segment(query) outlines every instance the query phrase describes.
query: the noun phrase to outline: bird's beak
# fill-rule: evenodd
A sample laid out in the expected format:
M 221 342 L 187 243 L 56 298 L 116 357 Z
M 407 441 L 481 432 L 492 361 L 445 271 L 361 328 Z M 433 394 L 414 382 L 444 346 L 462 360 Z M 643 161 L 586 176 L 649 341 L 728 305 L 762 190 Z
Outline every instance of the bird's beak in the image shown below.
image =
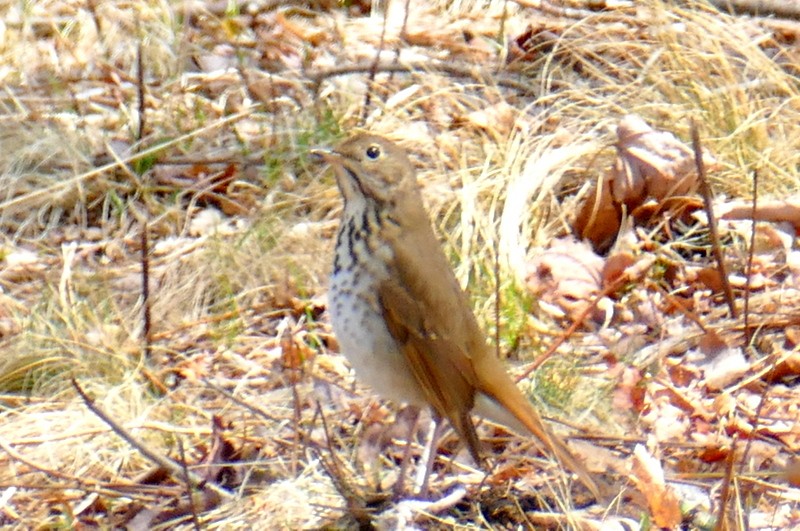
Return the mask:
M 342 156 L 334 151 L 329 149 L 313 149 L 311 152 L 311 156 L 318 161 L 330 164 L 340 163 L 342 159 Z
M 331 149 L 312 149 L 311 156 L 318 161 L 325 163 L 331 166 L 338 187 L 345 201 L 346 202 L 356 195 L 355 187 L 358 186 L 356 175 L 350 168 L 352 164 L 347 157 Z

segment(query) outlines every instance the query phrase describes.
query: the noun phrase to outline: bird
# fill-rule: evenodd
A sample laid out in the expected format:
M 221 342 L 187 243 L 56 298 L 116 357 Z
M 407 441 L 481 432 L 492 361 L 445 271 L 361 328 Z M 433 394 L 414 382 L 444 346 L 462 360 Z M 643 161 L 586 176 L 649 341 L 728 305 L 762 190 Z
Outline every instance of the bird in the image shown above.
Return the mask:
M 482 462 L 482 448 L 472 418 L 473 413 L 507 427 L 521 435 L 533 435 L 600 500 L 599 487 L 588 470 L 544 423 L 536 410 L 514 382 L 491 348 L 436 236 L 423 201 L 414 166 L 403 147 L 382 136 L 361 131 L 330 149 L 314 150 L 315 156 L 332 167 L 344 203 L 336 241 L 327 303 L 332 326 L 342 352 L 352 366 L 357 378 L 388 400 L 432 409 L 434 419 L 447 419 L 479 466 Z

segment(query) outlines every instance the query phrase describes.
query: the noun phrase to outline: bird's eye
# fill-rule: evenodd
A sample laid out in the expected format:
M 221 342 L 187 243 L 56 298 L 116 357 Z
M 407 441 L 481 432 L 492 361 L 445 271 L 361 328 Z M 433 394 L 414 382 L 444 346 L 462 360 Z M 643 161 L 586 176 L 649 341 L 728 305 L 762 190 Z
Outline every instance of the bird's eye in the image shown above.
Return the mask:
M 366 154 L 369 159 L 374 160 L 378 159 L 381 154 L 381 150 L 379 146 L 375 144 L 369 146 L 366 150 Z

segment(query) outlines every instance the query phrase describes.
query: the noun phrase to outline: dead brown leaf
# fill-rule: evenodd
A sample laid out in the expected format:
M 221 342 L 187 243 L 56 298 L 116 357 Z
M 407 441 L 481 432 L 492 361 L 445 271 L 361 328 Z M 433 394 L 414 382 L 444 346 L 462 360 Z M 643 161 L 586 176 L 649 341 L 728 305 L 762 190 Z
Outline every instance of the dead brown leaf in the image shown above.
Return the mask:
M 643 378 L 641 373 L 638 369 L 632 368 L 625 368 L 618 377 L 618 383 L 614 391 L 612 401 L 614 409 L 621 411 L 638 413 L 642 411 L 644 407 L 645 386 L 643 384 Z
M 720 219 L 731 220 L 741 219 L 744 220 L 754 219 L 758 221 L 777 222 L 786 222 L 791 223 L 796 232 L 800 232 L 800 197 L 793 197 L 789 199 L 759 203 L 754 214 L 752 203 L 742 202 L 731 203 L 719 206 L 717 210 Z
M 646 498 L 654 524 L 662 528 L 675 528 L 682 520 L 679 499 L 673 489 L 666 484 L 663 470 L 660 463 L 651 455 L 647 451 L 643 445 L 635 445 L 632 470 L 633 478 L 639 490 Z
M 687 214 L 700 209 L 702 204 L 698 198 L 688 197 L 696 190 L 697 178 L 693 151 L 669 132 L 653 130 L 642 118 L 635 115 L 628 115 L 621 120 L 617 128 L 618 141 L 617 145 L 618 155 L 607 176 L 599 180 L 587 198 L 581 205 L 573 227 L 576 234 L 592 243 L 596 249 L 601 250 L 608 248 L 621 226 L 623 207 L 640 223 L 644 223 L 665 211 L 673 212 L 673 217 L 685 218 Z M 704 159 L 707 168 L 713 168 L 717 162 L 706 152 Z
M 620 252 L 609 256 L 606 260 L 601 274 L 603 286 L 610 286 L 625 274 L 625 271 L 635 263 L 636 259 L 633 254 L 626 252 Z
M 723 280 L 717 268 L 707 267 L 696 270 L 697 280 L 713 293 L 722 293 L 724 284 Z
M 322 29 L 297 22 L 286 16 L 286 11 L 278 11 L 275 16 L 275 20 L 286 32 L 295 36 L 304 42 L 316 47 L 328 40 L 328 34 Z
M 789 484 L 796 488 L 800 487 L 800 457 L 793 457 L 787 466 L 785 471 L 785 475 Z
M 765 379 L 769 382 L 773 382 L 788 378 L 800 376 L 800 352 L 795 351 L 775 365 L 770 372 L 765 375 Z
M 533 61 L 551 52 L 560 38 L 559 34 L 561 30 L 554 27 L 546 27 L 542 26 L 535 28 L 529 24 L 524 31 L 516 36 L 509 39 L 507 53 L 507 63 L 511 64 L 516 63 Z
M 619 155 L 611 171 L 612 194 L 616 202 L 625 204 L 632 208 L 639 206 L 648 198 L 653 198 L 659 201 L 672 196 L 690 194 L 695 188 L 697 178 L 693 151 L 675 137 L 672 133 L 655 130 L 637 115 L 628 115 L 621 120 L 617 129 L 618 142 L 617 146 Z M 716 162 L 707 153 L 704 157 L 707 167 L 711 167 Z
M 581 203 L 577 217 L 573 225 L 574 232 L 582 239 L 591 242 L 595 249 L 602 250 L 609 248 L 612 244 L 621 226 L 621 212 L 619 206 L 614 200 L 611 193 L 611 182 L 607 179 L 600 179 L 599 186 L 595 184 L 591 189 L 585 201 Z
M 540 302 L 558 307 L 573 319 L 578 318 L 589 305 L 592 297 L 599 293 L 601 286 L 601 272 L 605 262 L 584 243 L 569 239 L 555 240 L 550 248 L 539 254 L 527 265 L 526 286 L 528 290 L 539 298 Z
M 477 110 L 469 113 L 461 118 L 456 120 L 456 122 L 464 122 L 480 129 L 486 130 L 502 136 L 510 134 L 514 126 L 516 113 L 516 109 L 503 100 L 497 103 Z

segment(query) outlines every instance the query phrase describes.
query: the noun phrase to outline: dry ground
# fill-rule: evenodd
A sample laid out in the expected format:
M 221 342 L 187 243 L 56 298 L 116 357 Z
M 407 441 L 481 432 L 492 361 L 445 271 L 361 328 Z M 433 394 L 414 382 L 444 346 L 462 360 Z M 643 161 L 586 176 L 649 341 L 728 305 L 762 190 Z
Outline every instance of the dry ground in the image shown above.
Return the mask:
M 745 314 L 743 284 L 737 284 L 734 319 L 718 292 L 689 273 L 714 268 L 706 225 L 698 221 L 631 228 L 615 249 L 643 267 L 643 274 L 609 295 L 601 313 L 587 315 L 525 385 L 532 398 L 609 486 L 609 499 L 597 505 L 550 460 L 497 427 L 481 427 L 497 458 L 489 476 L 473 469 L 452 437 L 445 439 L 427 504 L 394 503 L 383 496 L 396 479 L 401 448 L 390 439 L 404 434 L 408 416 L 355 384 L 328 326 L 324 295 L 340 203 L 333 179 L 308 158 L 311 147 L 330 145 L 358 127 L 394 137 L 412 151 L 436 229 L 490 336 L 499 325 L 501 352 L 520 369 L 555 342 L 576 316 L 530 291 L 526 269 L 543 248 L 565 236 L 582 199 L 615 159 L 615 125 L 630 113 L 689 142 L 691 118 L 718 163 L 709 174 L 716 195 L 752 201 L 752 176 L 757 170 L 759 199 L 784 198 L 797 189 L 800 154 L 799 25 L 790 21 L 728 16 L 700 2 L 617 2 L 604 11 L 588 9 L 589 2 L 411 1 L 406 25 L 405 0 L 371 8 L 367 1 L 111 2 L 53 0 L 2 3 L 0 22 L 0 181 L 0 522 L 6 528 L 308 528 L 386 525 L 436 528 L 653 526 L 787 528 L 800 522 L 797 454 L 800 442 L 797 348 L 800 332 L 795 228 L 770 224 L 756 258 L 748 258 L 749 231 L 735 225 L 721 227 L 733 278 L 757 277 Z M 145 327 L 142 285 L 143 249 L 149 250 L 151 329 Z M 495 318 L 495 257 L 499 251 L 500 308 Z

